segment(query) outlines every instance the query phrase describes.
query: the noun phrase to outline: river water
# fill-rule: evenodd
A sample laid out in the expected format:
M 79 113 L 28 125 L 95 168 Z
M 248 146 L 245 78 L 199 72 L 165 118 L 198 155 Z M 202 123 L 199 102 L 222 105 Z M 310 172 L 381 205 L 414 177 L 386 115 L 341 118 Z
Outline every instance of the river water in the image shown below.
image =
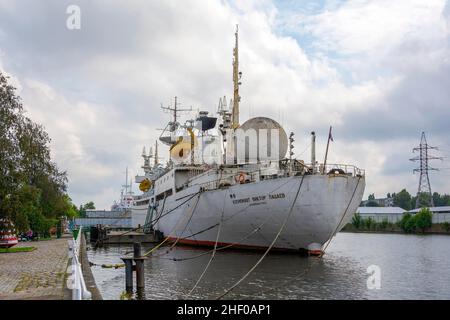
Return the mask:
M 440 235 L 368 234 L 362 233 L 339 233 L 332 241 L 322 258 L 306 257 L 290 254 L 269 254 L 248 278 L 227 295 L 227 299 L 450 299 L 450 236 Z M 209 253 L 197 258 L 175 262 L 173 258 L 187 258 L 197 256 L 210 250 L 187 247 L 176 247 L 169 252 L 166 247 L 160 249 L 145 262 L 146 280 L 145 299 L 215 299 L 242 277 L 261 257 L 262 252 L 226 251 L 217 252 L 203 278 L 189 297 L 188 294 L 204 270 L 210 259 Z M 93 274 L 104 299 L 119 299 L 125 288 L 125 272 L 123 268 L 109 269 L 93 266 Z M 121 245 L 88 250 L 89 261 L 97 265 L 122 263 L 120 258 L 128 251 L 133 250 L 131 246 Z

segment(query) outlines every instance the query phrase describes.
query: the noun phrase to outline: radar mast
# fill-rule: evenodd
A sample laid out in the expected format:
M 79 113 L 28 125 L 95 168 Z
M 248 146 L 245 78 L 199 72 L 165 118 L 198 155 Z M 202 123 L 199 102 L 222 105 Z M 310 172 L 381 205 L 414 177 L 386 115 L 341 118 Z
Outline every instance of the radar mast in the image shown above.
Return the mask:
M 235 40 L 235 47 L 233 51 L 233 79 L 234 93 L 233 98 L 232 121 L 232 128 L 235 129 L 240 126 L 239 119 L 239 101 L 240 103 L 239 87 L 241 84 L 240 80 L 243 72 L 239 72 L 239 62 L 238 39 L 238 25 L 236 25 Z

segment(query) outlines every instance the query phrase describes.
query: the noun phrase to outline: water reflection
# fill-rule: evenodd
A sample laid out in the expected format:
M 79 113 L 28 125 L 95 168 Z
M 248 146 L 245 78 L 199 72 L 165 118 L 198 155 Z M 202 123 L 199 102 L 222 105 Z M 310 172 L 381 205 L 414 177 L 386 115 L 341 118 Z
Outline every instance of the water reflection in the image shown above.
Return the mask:
M 360 234 L 340 233 L 332 242 L 324 258 L 304 257 L 294 255 L 270 254 L 246 280 L 225 297 L 232 299 L 449 299 L 450 276 L 447 270 L 450 263 L 450 236 L 423 236 L 376 234 Z M 219 251 L 199 284 L 191 296 L 187 295 L 194 285 L 210 259 L 210 253 L 187 261 L 183 259 L 200 255 L 209 250 L 186 247 L 177 247 L 168 252 L 167 247 L 161 249 L 152 257 L 145 261 L 145 291 L 138 294 L 139 299 L 215 299 L 242 277 L 257 261 L 263 253 L 236 251 Z M 93 272 L 100 290 L 105 299 L 119 299 L 125 287 L 125 273 L 123 269 L 103 269 L 99 267 L 93 267 Z M 110 246 L 89 251 L 89 260 L 97 265 L 121 263 L 120 257 L 132 249 L 131 246 L 114 247 Z M 371 290 L 367 289 L 367 268 L 371 265 L 378 265 L 381 270 L 381 290 Z

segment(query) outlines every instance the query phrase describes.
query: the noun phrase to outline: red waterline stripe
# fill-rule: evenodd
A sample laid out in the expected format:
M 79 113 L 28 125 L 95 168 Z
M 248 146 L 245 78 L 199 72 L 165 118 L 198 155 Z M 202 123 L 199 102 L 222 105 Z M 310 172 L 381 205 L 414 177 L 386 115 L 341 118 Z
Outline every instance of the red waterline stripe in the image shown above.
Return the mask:
M 177 241 L 178 238 L 174 237 L 168 237 L 168 242 L 176 242 L 182 244 L 194 246 L 210 247 L 214 247 L 216 242 L 214 241 L 197 240 L 185 239 L 180 239 Z M 217 242 L 217 248 L 228 246 L 231 246 L 226 249 L 236 249 L 255 250 L 259 251 L 268 249 L 267 247 L 261 246 L 247 245 L 241 244 L 237 244 L 222 242 Z M 298 252 L 301 250 L 295 249 L 274 247 L 270 250 L 278 252 Z

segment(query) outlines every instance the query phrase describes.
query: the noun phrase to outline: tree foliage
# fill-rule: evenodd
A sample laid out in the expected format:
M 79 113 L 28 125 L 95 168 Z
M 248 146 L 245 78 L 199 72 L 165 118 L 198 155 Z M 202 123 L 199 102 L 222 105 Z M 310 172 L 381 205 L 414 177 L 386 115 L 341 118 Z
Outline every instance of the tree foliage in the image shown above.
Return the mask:
M 368 207 L 379 207 L 379 206 L 378 202 L 374 201 L 375 200 L 371 200 L 367 202 L 366 202 L 365 206 Z
M 432 212 L 427 208 L 423 208 L 414 216 L 415 224 L 416 228 L 419 229 L 423 232 L 425 232 L 425 228 L 426 229 L 432 226 Z
M 15 92 L 15 88 L 8 83 L 8 79 L 0 72 L 0 204 L 0 217 L 10 218 L 15 224 L 18 231 L 24 231 L 30 228 L 36 231 L 44 233 L 52 226 L 56 224 L 57 218 L 63 215 L 72 216 L 78 214 L 66 192 L 67 182 L 67 173 L 59 171 L 58 167 L 51 159 L 49 146 L 50 138 L 42 126 L 33 122 L 30 118 L 26 117 L 20 99 Z
M 399 222 L 399 226 L 403 229 L 404 232 L 409 233 L 415 232 L 417 230 L 424 232 L 428 228 L 432 227 L 432 212 L 427 208 L 422 208 L 417 214 L 413 215 L 409 213 L 404 214 L 402 218 Z
M 395 193 L 391 196 L 393 196 L 393 199 L 394 205 L 402 208 L 408 211 L 412 209 L 412 200 L 411 196 L 407 190 L 406 189 L 402 189 L 399 193 Z
M 358 229 L 358 227 L 359 229 L 362 223 L 362 219 L 360 215 L 361 214 L 356 213 L 352 218 L 352 221 L 351 222 L 354 227 Z

